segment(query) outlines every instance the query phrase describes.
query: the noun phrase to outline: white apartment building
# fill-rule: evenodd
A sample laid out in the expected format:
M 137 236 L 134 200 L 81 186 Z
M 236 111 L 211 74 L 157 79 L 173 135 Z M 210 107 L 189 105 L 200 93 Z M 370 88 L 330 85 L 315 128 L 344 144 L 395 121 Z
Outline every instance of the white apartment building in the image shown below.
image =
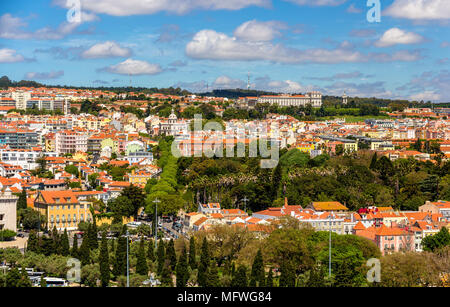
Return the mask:
M 10 189 L 6 188 L 5 190 L 0 192 L 0 230 L 6 229 L 11 230 L 15 232 L 17 231 L 17 220 L 16 209 L 18 198 L 17 196 L 13 195 Z
M 55 137 L 56 151 L 60 154 L 74 153 L 78 151 L 87 152 L 88 148 L 87 147 L 87 143 L 88 135 L 84 133 L 79 133 L 74 131 L 67 130 L 56 133 Z
M 0 161 L 11 165 L 18 166 L 24 169 L 28 170 L 32 170 L 36 169 L 38 165 L 35 160 L 42 156 L 42 152 L 29 149 L 11 149 L 8 147 L 5 148 L 0 148 Z
M 15 100 L 16 102 L 16 109 L 20 109 L 25 110 L 27 106 L 27 101 L 31 99 L 31 93 L 20 90 L 11 93 L 11 98 Z
M 322 104 L 322 94 L 317 91 L 307 93 L 304 95 L 287 95 L 289 94 L 281 95 L 265 95 L 258 97 L 258 103 L 263 103 L 276 104 L 280 106 L 302 106 L 304 107 L 309 104 L 313 107 L 319 108 Z

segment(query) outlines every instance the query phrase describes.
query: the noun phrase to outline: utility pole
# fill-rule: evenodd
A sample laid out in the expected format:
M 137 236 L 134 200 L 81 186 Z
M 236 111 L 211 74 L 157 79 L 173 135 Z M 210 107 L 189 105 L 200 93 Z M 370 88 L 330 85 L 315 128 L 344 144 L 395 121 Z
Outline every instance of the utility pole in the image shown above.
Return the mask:
M 128 229 L 126 233 L 127 243 L 127 287 L 129 287 L 129 234 Z
M 155 225 L 155 251 L 157 248 L 157 239 L 158 223 L 157 206 L 160 201 L 157 197 L 153 202 L 154 202 L 156 206 L 155 209 L 155 222 L 156 220 Z

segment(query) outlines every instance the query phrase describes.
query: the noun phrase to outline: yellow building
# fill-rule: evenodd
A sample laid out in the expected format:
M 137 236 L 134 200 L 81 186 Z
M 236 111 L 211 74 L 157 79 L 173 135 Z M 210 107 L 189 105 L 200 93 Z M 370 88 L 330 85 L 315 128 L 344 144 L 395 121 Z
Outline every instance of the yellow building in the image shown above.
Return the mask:
M 88 222 L 92 221 L 92 216 L 90 210 L 91 202 L 84 201 L 80 202 L 72 190 L 66 190 L 64 191 L 39 191 L 34 203 L 34 209 L 38 211 L 43 215 L 46 216 L 47 224 L 47 229 L 51 230 L 55 226 L 60 231 L 66 229 L 69 231 L 78 229 L 78 223 L 84 221 Z
M 133 169 L 131 174 L 128 175 L 130 183 L 136 185 L 146 184 L 148 180 L 152 178 L 152 173 L 145 171 L 142 170 L 137 172 Z
M 315 148 L 314 144 L 309 144 L 303 143 L 305 144 L 299 144 L 296 148 L 302 152 L 310 154 L 311 151 L 315 149 Z
M 96 222 L 97 226 L 101 226 L 103 224 L 111 225 L 113 221 L 113 217 L 96 217 Z M 122 225 L 129 223 L 134 221 L 134 217 L 122 217 Z
M 45 138 L 45 151 L 48 152 L 55 152 L 56 150 L 56 142 L 54 136 L 53 138 L 49 137 L 50 138 Z

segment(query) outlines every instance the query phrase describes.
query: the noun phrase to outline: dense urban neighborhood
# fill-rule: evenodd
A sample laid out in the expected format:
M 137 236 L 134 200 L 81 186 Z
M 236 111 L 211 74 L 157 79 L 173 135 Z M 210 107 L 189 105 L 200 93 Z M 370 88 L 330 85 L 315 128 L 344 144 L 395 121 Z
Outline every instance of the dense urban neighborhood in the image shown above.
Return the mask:
M 0 210 L 0 256 L 4 270 L 0 274 L 0 286 L 201 286 L 205 287 L 230 286 L 368 286 L 377 284 L 366 280 L 367 260 L 374 258 L 381 260 L 381 286 L 448 286 L 450 238 L 450 108 L 421 102 L 385 101 L 372 102 L 350 97 L 324 97 L 320 94 L 244 96 L 236 99 L 214 96 L 51 88 L 10 87 L 1 91 L 0 176 L 1 197 Z M 278 159 L 271 169 L 262 167 L 264 140 L 275 150 Z M 70 260 L 79 262 L 80 278 L 72 280 Z M 219 130 L 207 129 L 210 123 L 219 124 Z M 200 123 L 201 130 L 193 129 Z

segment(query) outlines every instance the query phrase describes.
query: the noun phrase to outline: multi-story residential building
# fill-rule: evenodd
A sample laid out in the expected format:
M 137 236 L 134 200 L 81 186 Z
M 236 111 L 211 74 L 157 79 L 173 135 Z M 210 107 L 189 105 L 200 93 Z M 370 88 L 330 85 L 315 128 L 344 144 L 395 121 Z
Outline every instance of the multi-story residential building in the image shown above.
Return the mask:
M 6 229 L 11 230 L 15 232 L 17 231 L 17 216 L 16 212 L 17 210 L 16 206 L 17 206 L 18 197 L 12 194 L 11 189 L 7 188 L 0 192 L 0 230 Z
M 56 147 L 56 151 L 60 154 L 74 153 L 78 151 L 84 152 L 88 151 L 88 137 L 86 133 L 73 131 L 69 130 L 67 130 L 56 133 L 55 139 Z
M 302 95 L 266 95 L 258 97 L 258 103 L 276 104 L 280 106 L 302 106 L 304 107 L 309 104 L 313 107 L 319 108 L 322 104 L 322 93 L 315 91 Z
M 27 101 L 31 99 L 31 92 L 27 92 L 22 90 L 18 90 L 11 93 L 11 97 L 16 103 L 16 109 L 18 109 L 25 110 L 27 106 Z
M 35 147 L 37 146 L 39 142 L 38 138 L 38 134 L 34 131 L 22 129 L 0 129 L 0 145 L 8 145 L 12 149 L 25 149 Z
M 19 166 L 24 169 L 29 170 L 34 170 L 38 165 L 35 160 L 42 156 L 42 152 L 40 150 L 26 149 L 12 149 L 7 146 L 5 147 L 0 147 L 0 161 L 4 162 L 11 165 Z
M 450 221 L 450 201 L 446 201 L 440 200 L 436 202 L 433 202 L 427 201 L 424 205 L 419 207 L 419 211 L 422 212 L 428 212 L 433 214 L 440 213 L 446 221 Z
M 54 225 L 60 231 L 66 229 L 69 231 L 78 229 L 78 223 L 82 221 L 91 221 L 92 219 L 90 208 L 91 202 L 79 201 L 73 191 L 69 190 L 64 191 L 39 191 L 34 202 L 34 208 L 39 211 L 42 215 L 46 216 L 47 224 L 47 229 L 53 229 Z

